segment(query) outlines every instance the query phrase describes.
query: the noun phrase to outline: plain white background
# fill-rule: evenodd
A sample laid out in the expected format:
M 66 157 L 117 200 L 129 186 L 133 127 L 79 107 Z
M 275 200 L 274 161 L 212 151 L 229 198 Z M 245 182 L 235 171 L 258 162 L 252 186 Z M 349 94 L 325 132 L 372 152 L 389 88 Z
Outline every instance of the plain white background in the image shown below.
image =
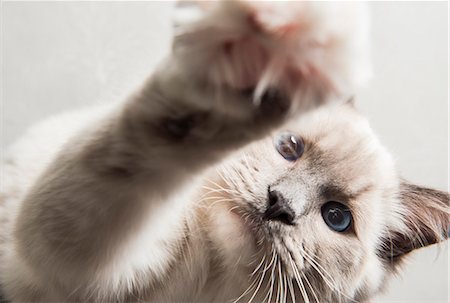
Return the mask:
M 171 28 L 170 23 L 171 2 L 105 2 L 101 3 L 71 2 L 2 2 L 2 49 L 1 91 L 2 109 L 2 149 L 14 141 L 24 130 L 35 122 L 52 114 L 108 100 L 127 93 L 142 81 L 169 49 Z M 369 85 L 356 94 L 357 105 L 370 119 L 374 129 L 396 158 L 402 175 L 412 181 L 448 191 L 448 4 L 444 2 L 371 2 L 374 76 Z M 402 276 L 392 282 L 386 294 L 379 298 L 376 302 L 448 302 L 449 281 L 448 272 L 448 245 L 441 245 L 440 250 L 435 247 L 424 249 L 414 254 Z

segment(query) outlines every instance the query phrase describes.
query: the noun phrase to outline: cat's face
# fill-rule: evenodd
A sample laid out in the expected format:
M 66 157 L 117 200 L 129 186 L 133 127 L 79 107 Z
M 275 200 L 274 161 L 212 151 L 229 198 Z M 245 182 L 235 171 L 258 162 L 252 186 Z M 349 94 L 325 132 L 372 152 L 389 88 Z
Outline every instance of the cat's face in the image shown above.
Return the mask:
M 221 174 L 225 182 L 227 211 L 221 212 L 221 216 L 233 216 L 233 222 L 239 221 L 238 227 L 227 229 L 222 220 L 222 232 L 242 242 L 242 246 L 251 247 L 257 270 L 252 279 L 263 281 L 276 290 L 284 287 L 286 294 L 296 292 L 296 302 L 318 299 L 319 302 L 362 301 L 379 291 L 389 274 L 394 271 L 400 257 L 415 247 L 409 248 L 400 253 L 404 241 L 387 240 L 391 234 L 406 234 L 408 224 L 403 217 L 409 211 L 402 201 L 401 186 L 391 157 L 378 141 L 364 118 L 349 104 L 323 107 L 288 125 L 271 137 L 254 144 L 224 166 Z M 448 206 L 448 195 L 443 198 Z M 443 222 L 438 222 L 443 226 L 448 226 Z

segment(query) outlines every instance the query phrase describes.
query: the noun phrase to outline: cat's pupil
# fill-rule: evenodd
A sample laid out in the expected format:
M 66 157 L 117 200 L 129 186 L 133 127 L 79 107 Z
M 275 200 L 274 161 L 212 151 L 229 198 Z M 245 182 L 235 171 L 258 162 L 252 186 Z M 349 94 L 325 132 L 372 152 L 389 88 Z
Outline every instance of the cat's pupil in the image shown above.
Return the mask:
M 337 209 L 330 209 L 328 217 L 329 221 L 334 224 L 341 224 L 343 220 L 343 215 L 341 211 Z
M 283 152 L 283 153 L 288 154 L 292 154 L 290 155 L 294 154 L 294 148 L 292 146 L 288 145 L 284 144 L 286 145 L 283 145 L 281 148 Z

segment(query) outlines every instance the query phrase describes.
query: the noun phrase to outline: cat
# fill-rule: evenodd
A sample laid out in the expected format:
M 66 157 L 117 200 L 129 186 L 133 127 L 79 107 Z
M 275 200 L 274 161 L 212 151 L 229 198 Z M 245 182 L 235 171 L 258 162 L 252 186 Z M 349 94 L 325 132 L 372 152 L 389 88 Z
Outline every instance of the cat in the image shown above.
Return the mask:
M 264 3 L 225 1 L 221 2 L 181 3 L 172 52 L 141 88 L 124 102 L 100 106 L 55 117 L 36 126 L 9 149 L 1 170 L 3 181 L 0 200 L 0 289 L 11 302 L 55 301 L 241 302 L 365 302 L 380 292 L 411 250 L 442 241 L 448 233 L 449 197 L 447 193 L 410 184 L 398 176 L 391 156 L 379 142 L 367 122 L 351 102 L 341 102 L 367 75 L 364 23 L 365 9 L 355 4 L 323 4 L 306 2 Z

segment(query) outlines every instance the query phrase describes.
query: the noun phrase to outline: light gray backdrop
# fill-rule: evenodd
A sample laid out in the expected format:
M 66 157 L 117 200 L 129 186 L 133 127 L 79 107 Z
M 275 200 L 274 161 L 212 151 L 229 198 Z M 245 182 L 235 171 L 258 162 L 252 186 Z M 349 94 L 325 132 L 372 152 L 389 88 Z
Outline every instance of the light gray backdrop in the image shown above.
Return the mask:
M 112 96 L 128 92 L 142 80 L 167 51 L 170 39 L 170 2 L 127 3 L 121 2 L 88 3 L 84 2 L 3 2 L 1 21 L 2 27 L 2 121 L 2 148 L 8 145 L 33 123 L 52 114 L 101 101 L 105 102 Z M 373 54 L 375 75 L 367 88 L 361 90 L 357 95 L 357 105 L 368 115 L 375 130 L 395 156 L 403 176 L 416 182 L 442 189 L 448 189 L 448 8 L 446 2 L 414 2 L 390 3 L 371 3 L 373 22 Z M 415 254 L 403 275 L 392 283 L 386 295 L 379 298 L 378 302 L 448 302 L 448 245 L 443 245 L 439 251 L 436 247 L 422 250 Z

